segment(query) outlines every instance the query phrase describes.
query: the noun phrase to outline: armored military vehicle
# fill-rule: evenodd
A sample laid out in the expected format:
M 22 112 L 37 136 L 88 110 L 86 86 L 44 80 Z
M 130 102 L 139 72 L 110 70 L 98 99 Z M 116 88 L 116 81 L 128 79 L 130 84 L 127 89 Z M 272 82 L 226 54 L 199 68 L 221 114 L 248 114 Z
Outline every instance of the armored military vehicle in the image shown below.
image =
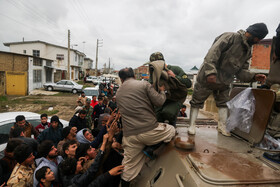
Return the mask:
M 158 157 L 154 160 L 147 159 L 147 161 L 140 173 L 132 183 L 132 186 L 139 187 L 193 187 L 200 186 L 204 187 L 217 186 L 280 186 L 280 164 L 275 163 L 268 160 L 263 157 L 264 150 L 258 148 L 254 146 L 262 141 L 270 116 L 275 99 L 275 93 L 270 90 L 252 89 L 254 95 L 256 100 L 256 106 L 251 129 L 248 134 L 239 130 L 232 130 L 232 137 L 226 137 L 217 132 L 217 123 L 210 119 L 197 119 L 196 135 L 187 135 L 188 121 L 185 119 L 177 121 L 177 135 L 174 140 L 166 146 L 162 146 L 158 151 Z M 232 98 L 245 88 L 234 88 L 231 93 Z M 195 144 L 193 148 L 186 146 Z

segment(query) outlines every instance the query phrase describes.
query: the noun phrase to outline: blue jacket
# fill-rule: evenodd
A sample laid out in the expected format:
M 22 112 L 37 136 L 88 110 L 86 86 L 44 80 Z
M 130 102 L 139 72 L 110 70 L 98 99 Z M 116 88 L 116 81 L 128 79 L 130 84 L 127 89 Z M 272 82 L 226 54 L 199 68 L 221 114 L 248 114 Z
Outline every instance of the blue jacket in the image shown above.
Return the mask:
M 40 143 L 44 141 L 45 140 L 49 140 L 53 141 L 54 145 L 57 146 L 57 145 L 59 142 L 59 141 L 63 140 L 62 129 L 64 129 L 59 126 L 55 129 L 51 126 L 49 128 L 44 130 L 37 138 L 37 141 Z

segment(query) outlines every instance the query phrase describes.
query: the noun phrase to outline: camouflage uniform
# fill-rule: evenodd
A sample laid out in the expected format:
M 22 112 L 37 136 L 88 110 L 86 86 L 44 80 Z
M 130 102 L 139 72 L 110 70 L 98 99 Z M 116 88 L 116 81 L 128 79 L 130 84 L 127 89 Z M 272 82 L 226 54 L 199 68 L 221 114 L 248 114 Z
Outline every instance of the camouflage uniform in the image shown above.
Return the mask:
M 35 169 L 35 164 L 32 164 L 31 167 L 27 167 L 18 163 L 17 164 L 14 168 L 12 173 L 7 183 L 7 185 L 11 187 L 15 186 L 26 187 L 32 187 L 33 185 L 33 176 Z
M 93 119 L 92 121 L 93 107 L 91 106 L 90 105 L 88 109 L 86 106 L 83 106 L 83 111 L 84 109 L 87 113 L 86 114 L 85 120 L 86 118 L 87 123 L 87 127 L 92 130 L 93 128 Z
M 164 102 L 163 106 L 155 108 L 157 118 L 158 122 L 163 122 L 166 120 L 170 121 L 169 122 L 169 124 L 175 125 L 177 117 L 177 116 L 182 105 L 183 104 L 181 103 L 185 101 L 176 101 L 170 99 L 166 99 L 165 104 Z M 186 74 L 179 66 L 175 66 L 167 65 L 167 69 L 172 71 L 175 75 L 175 79 L 176 78 L 184 85 L 188 88 L 191 87 L 192 82 L 188 78 Z M 150 55 L 150 62 L 161 60 L 164 61 L 164 58 L 161 52 L 156 52 Z M 151 83 L 151 76 L 149 80 Z

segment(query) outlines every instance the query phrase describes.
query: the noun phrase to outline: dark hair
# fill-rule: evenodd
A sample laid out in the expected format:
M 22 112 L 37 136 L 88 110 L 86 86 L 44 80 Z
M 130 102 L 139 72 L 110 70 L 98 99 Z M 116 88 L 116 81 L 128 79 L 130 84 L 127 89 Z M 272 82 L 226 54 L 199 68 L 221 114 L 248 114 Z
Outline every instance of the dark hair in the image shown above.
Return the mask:
M 32 148 L 28 145 L 23 143 L 19 145 L 15 148 L 14 153 L 14 157 L 17 162 L 21 164 L 23 162 L 30 156 L 32 152 Z
M 89 131 L 89 129 L 83 129 L 82 133 L 83 133 L 84 136 L 85 132 Z
M 53 115 L 55 116 L 52 116 L 50 122 L 51 120 L 51 124 L 52 122 L 56 122 L 60 123 L 59 118 L 57 115 Z
M 84 90 L 83 92 L 82 90 L 81 94 L 85 94 Z
M 100 94 L 100 96 L 98 96 L 98 100 L 103 100 L 103 98 Z
M 63 145 L 62 147 L 63 153 L 62 154 L 63 158 L 67 158 L 67 154 L 65 152 L 69 147 L 69 146 L 74 144 L 78 144 L 76 140 L 68 140 L 70 141 L 66 141 Z
M 20 144 L 24 142 L 23 141 L 19 139 L 10 139 L 7 144 L 6 149 L 5 147 L 5 151 L 9 153 L 14 152 L 15 148 L 20 145 L 22 145 Z
M 92 98 L 95 97 L 97 97 L 97 95 L 93 95 Z
M 24 130 L 22 127 L 15 127 L 11 133 L 11 137 L 14 138 L 20 137 L 20 134 L 25 131 Z
M 25 118 L 23 115 L 18 115 L 17 117 L 16 115 L 15 121 L 18 122 L 26 119 Z
M 63 174 L 63 175 L 67 176 L 71 175 L 75 173 L 77 164 L 77 160 L 74 158 L 67 158 L 59 165 L 61 165 L 60 167 Z
M 47 157 L 52 148 L 52 146 L 54 146 L 53 142 L 50 140 L 46 140 L 42 142 L 38 147 L 38 151 L 37 158 L 43 157 Z
M 36 171 L 35 176 L 35 177 L 40 184 L 41 180 L 41 179 L 45 179 L 46 174 L 47 170 L 47 169 L 51 169 L 47 166 L 44 166 L 42 167 Z
M 48 118 L 47 114 L 43 113 L 42 115 L 41 113 L 40 119 L 42 119 L 44 117 Z
M 186 108 L 186 105 L 183 105 L 182 108 Z
M 134 72 L 132 68 L 131 67 L 127 68 L 128 67 L 121 69 L 119 72 L 119 77 L 124 81 L 128 78 L 134 78 Z
M 84 111 L 83 109 L 79 111 L 79 114 L 86 114 L 87 113 L 85 109 Z
M 81 143 L 77 149 L 76 152 L 76 156 L 75 154 L 76 159 L 80 159 L 78 158 L 83 157 L 87 155 L 87 150 L 90 149 L 90 144 L 86 143 Z

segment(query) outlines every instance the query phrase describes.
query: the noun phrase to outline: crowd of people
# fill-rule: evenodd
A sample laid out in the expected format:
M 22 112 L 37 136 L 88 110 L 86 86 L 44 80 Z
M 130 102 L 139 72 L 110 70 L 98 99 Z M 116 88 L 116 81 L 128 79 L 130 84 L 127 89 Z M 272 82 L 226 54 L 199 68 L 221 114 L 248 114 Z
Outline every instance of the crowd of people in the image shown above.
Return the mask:
M 15 122 L 10 131 L 10 138 L 7 144 L 4 157 L 0 160 L 1 177 L 0 181 L 2 185 L 13 186 L 97 186 L 128 187 L 130 183 L 139 173 L 147 157 L 153 159 L 153 150 L 171 141 L 175 134 L 176 120 L 177 116 L 186 117 L 186 106 L 182 104 L 186 98 L 188 89 L 192 83 L 185 73 L 180 67 L 166 64 L 162 52 L 151 53 L 149 67 L 151 76 L 149 81 L 140 81 L 136 79 L 132 68 L 124 68 L 119 71 L 119 75 L 122 85 L 117 92 L 109 97 L 105 87 L 101 88 L 100 95 L 87 98 L 83 92 L 78 99 L 75 112 L 68 125 L 64 127 L 56 115 L 52 116 L 49 122 L 46 114 L 41 114 L 41 124 L 36 127 L 26 121 L 24 116 L 16 116 Z M 251 46 L 265 37 L 268 31 L 265 24 L 259 23 L 249 26 L 246 32 L 242 30 L 236 33 L 225 33 L 217 37 L 206 56 L 198 74 L 198 78 L 194 88 L 191 104 L 189 134 L 195 135 L 195 121 L 199 108 L 203 107 L 204 102 L 212 92 L 219 110 L 218 130 L 225 136 L 230 136 L 225 127 L 225 120 L 227 116 L 226 102 L 229 98 L 229 84 L 233 81 L 234 75 L 247 82 L 254 81 L 265 82 L 266 76 L 262 74 L 255 74 L 248 70 L 248 60 L 251 54 Z M 271 76 L 270 83 L 274 80 Z M 277 58 L 279 53 L 275 53 Z

